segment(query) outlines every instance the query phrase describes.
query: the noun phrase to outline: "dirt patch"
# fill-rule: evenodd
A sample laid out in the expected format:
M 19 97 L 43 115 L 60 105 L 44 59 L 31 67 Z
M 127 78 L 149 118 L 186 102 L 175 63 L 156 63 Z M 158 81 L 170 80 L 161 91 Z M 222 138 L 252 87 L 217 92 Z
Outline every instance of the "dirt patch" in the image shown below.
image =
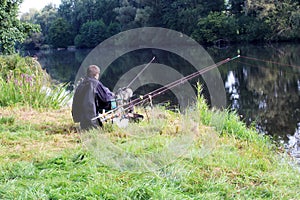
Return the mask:
M 24 107 L 22 108 L 0 108 L 0 117 L 10 117 L 14 118 L 14 123 L 20 125 L 30 125 L 34 129 L 38 131 L 46 131 L 47 134 L 67 134 L 78 133 L 78 127 L 73 123 L 70 109 L 66 108 L 58 110 L 40 110 L 42 111 L 32 109 L 30 108 Z
M 47 136 L 43 136 L 38 140 L 33 140 L 29 138 L 23 138 L 22 140 L 14 141 L 7 143 L 2 143 L 2 146 L 0 155 L 4 160 L 8 159 L 10 161 L 15 160 L 13 161 L 26 160 L 31 160 L 35 158 L 45 157 L 49 157 L 67 149 L 75 149 L 81 146 L 81 140 L 79 134 L 66 134 L 64 135 L 60 134 L 55 135 Z

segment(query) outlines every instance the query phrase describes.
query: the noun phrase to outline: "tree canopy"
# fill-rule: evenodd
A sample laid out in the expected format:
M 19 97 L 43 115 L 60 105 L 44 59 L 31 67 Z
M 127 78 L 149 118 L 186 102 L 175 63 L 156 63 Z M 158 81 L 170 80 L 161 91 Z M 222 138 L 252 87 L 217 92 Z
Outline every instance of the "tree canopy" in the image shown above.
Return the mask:
M 300 41 L 300 4 L 299 0 L 284 0 L 280 1 L 272 0 L 259 0 L 255 1 L 247 0 L 229 0 L 227 1 L 219 0 L 214 1 L 208 0 L 104 0 L 62 0 L 58 8 L 51 4 L 47 6 L 41 11 L 31 11 L 21 17 L 22 21 L 34 23 L 41 26 L 42 32 L 39 36 L 44 39 L 37 40 L 45 44 L 49 44 L 54 47 L 70 45 L 74 45 L 80 48 L 92 48 L 107 38 L 121 31 L 144 26 L 161 27 L 172 29 L 183 33 L 192 37 L 202 44 L 213 44 L 216 40 L 225 39 L 233 43 L 250 42 L 295 41 Z M 55 40 L 60 34 L 67 38 L 62 40 Z M 67 24 L 58 24 L 59 21 Z M 61 45 L 56 43 L 60 41 Z
M 1 0 L 0 9 L 0 54 L 11 54 L 15 52 L 15 46 L 17 42 L 23 42 L 31 31 L 38 31 L 38 26 L 30 24 L 31 23 L 26 22 L 22 22 L 17 18 L 18 14 L 19 6 L 22 2 L 22 0 Z

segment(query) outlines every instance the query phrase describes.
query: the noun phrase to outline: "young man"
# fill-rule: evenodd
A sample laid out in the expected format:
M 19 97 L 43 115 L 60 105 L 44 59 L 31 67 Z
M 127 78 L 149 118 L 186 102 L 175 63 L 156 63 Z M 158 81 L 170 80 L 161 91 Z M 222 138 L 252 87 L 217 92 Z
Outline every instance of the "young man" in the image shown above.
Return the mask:
M 114 99 L 114 93 L 113 93 L 99 81 L 100 70 L 98 66 L 94 65 L 90 65 L 87 70 L 87 75 L 79 85 L 76 89 L 73 99 L 72 110 L 72 114 L 74 122 L 80 122 L 80 126 L 82 130 L 88 130 L 92 128 L 96 128 L 103 125 L 99 120 L 92 120 L 92 118 L 96 117 L 103 109 L 107 110 L 111 110 L 111 100 Z

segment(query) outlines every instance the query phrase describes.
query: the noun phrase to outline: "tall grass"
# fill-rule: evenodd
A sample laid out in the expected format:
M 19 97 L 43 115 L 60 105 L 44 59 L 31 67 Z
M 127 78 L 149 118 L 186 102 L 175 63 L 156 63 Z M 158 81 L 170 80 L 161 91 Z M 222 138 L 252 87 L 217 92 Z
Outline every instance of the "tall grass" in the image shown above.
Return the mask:
M 260 135 L 252 129 L 248 129 L 238 118 L 236 114 L 225 111 L 215 111 L 209 109 L 204 100 L 200 95 L 197 104 L 182 114 L 172 112 L 160 107 L 156 107 L 151 110 L 146 110 L 149 118 L 139 123 L 132 123 L 126 128 L 119 128 L 114 124 L 106 123 L 103 129 L 96 129 L 79 135 L 68 131 L 73 125 L 69 109 L 43 112 L 38 115 L 28 113 L 25 121 L 23 117 L 26 111 L 1 108 L 0 129 L 0 199 L 122 199 L 208 199 L 268 199 L 300 199 L 299 187 L 300 183 L 300 173 L 289 164 L 290 159 L 275 148 L 267 137 Z M 52 130 L 45 126 L 45 120 L 51 126 Z M 23 114 L 10 115 L 15 112 Z
M 299 189 L 300 179 L 300 173 L 289 165 L 286 158 L 275 149 L 264 136 L 260 136 L 252 130 L 248 130 L 237 118 L 234 113 L 222 112 L 214 112 L 206 108 L 203 98 L 192 108 L 183 114 L 171 112 L 160 107 L 155 107 L 152 111 L 147 110 L 149 119 L 137 124 L 133 123 L 127 127 L 121 129 L 113 124 L 107 123 L 104 128 L 82 133 L 81 141 L 78 134 L 66 134 L 62 131 L 50 131 L 42 122 L 46 119 L 53 129 L 64 130 L 66 120 L 71 127 L 72 121 L 68 108 L 64 113 L 59 111 L 42 113 L 38 116 L 33 114 L 27 122 L 20 120 L 19 115 L 10 116 L 10 112 L 0 112 L 5 114 L 0 121 L 0 138 L 1 143 L 0 160 L 0 199 L 148 199 L 267 199 L 300 199 Z
M 52 83 L 50 76 L 42 69 L 39 63 L 35 60 L 29 57 L 24 58 L 18 55 L 13 55 L 9 56 L 0 56 L 0 106 L 9 106 L 22 105 L 29 106 L 35 108 L 58 108 L 66 103 L 70 98 L 70 96 L 67 91 L 67 84 L 56 84 Z

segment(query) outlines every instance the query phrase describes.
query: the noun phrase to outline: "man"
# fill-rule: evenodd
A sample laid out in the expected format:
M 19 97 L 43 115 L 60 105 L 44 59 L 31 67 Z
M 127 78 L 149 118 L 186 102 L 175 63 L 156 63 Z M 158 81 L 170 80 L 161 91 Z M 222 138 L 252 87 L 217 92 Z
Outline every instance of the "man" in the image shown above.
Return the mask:
M 82 130 L 88 130 L 92 128 L 96 128 L 103 125 L 100 120 L 91 120 L 95 117 L 103 110 L 111 110 L 111 100 L 114 99 L 114 94 L 97 79 L 99 79 L 100 71 L 99 67 L 95 65 L 90 65 L 87 70 L 87 75 L 79 85 L 76 89 L 73 99 L 72 110 L 72 114 L 74 122 L 80 122 L 80 126 Z

